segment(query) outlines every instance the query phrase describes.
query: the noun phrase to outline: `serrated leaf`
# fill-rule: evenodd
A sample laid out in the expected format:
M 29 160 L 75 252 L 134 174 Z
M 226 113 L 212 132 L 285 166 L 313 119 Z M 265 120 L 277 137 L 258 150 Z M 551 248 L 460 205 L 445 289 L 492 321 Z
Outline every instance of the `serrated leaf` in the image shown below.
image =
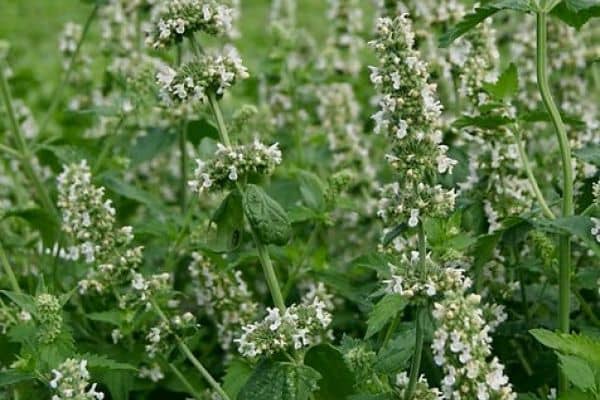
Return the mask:
M 133 166 L 152 160 L 158 155 L 170 148 L 175 141 L 177 136 L 171 132 L 168 131 L 161 128 L 148 128 L 146 134 L 137 138 L 134 145 L 130 149 L 128 157 L 130 159 Z
M 242 360 L 233 360 L 228 366 L 223 381 L 223 390 L 233 399 L 237 398 L 240 391 L 252 374 L 252 369 L 249 364 Z
M 292 226 L 287 214 L 281 205 L 274 199 L 267 194 L 259 185 L 248 184 L 242 200 L 243 211 L 254 233 L 264 244 L 285 245 L 290 239 L 292 235 Z
M 107 387 L 113 400 L 129 400 L 129 393 L 133 390 L 135 377 L 134 373 L 130 371 L 118 370 L 106 370 L 94 374 L 96 379 Z
M 404 369 L 408 366 L 408 362 L 413 354 L 415 342 L 415 330 L 411 323 L 398 331 L 395 337 L 379 350 L 374 366 L 375 370 L 378 372 L 390 375 L 398 372 Z
M 91 354 L 87 353 L 82 355 L 81 358 L 87 360 L 89 369 L 103 370 L 124 371 L 126 370 L 133 371 L 137 370 L 135 366 L 125 363 L 114 361 L 103 355 L 95 354 Z
M 577 389 L 570 389 L 564 393 L 560 395 L 559 394 L 558 400 L 596 400 L 598 399 L 594 395 L 589 393 L 585 393 Z
M 310 208 L 316 211 L 322 211 L 325 206 L 325 185 L 318 176 L 308 171 L 301 170 L 296 174 L 298 175 L 299 189 L 305 204 Z
M 366 340 L 378 332 L 400 312 L 406 307 L 408 301 L 398 294 L 387 294 L 375 305 L 369 314 L 369 317 L 367 323 L 367 331 L 365 335 Z
M 95 312 L 86 314 L 87 318 L 92 320 L 106 323 L 117 326 L 121 325 L 123 314 L 121 311 L 115 310 L 109 310 L 111 311 Z
M 509 124 L 514 122 L 514 120 L 508 117 L 499 115 L 483 115 L 479 116 L 463 116 L 454 121 L 452 125 L 459 129 L 467 127 L 475 127 L 483 129 L 492 129 Z
M 457 39 L 477 26 L 487 18 L 502 10 L 509 9 L 525 12 L 532 11 L 528 0 L 496 0 L 476 8 L 474 12 L 468 14 L 458 23 L 441 36 L 439 40 L 439 46 L 444 48 L 447 47 Z
M 574 356 L 558 354 L 562 371 L 569 380 L 575 387 L 584 391 L 587 391 L 595 387 L 595 376 L 594 372 L 590 366 L 586 361 Z
M 32 315 L 37 315 L 37 309 L 35 305 L 35 299 L 31 296 L 27 294 L 23 293 L 19 293 L 10 291 L 2 290 L 0 292 L 7 296 L 10 300 L 22 309 L 26 311 Z
M 45 247 L 50 248 L 56 243 L 60 232 L 60 227 L 58 221 L 47 211 L 40 208 L 13 208 L 5 211 L 2 215 L 2 219 L 13 217 L 20 218 L 26 221 L 30 225 L 32 229 L 39 231 L 42 240 Z
M 551 15 L 557 17 L 567 24 L 579 30 L 582 26 L 586 24 L 590 19 L 600 17 L 600 0 L 565 0 L 560 3 L 552 10 Z
M 35 379 L 35 376 L 29 373 L 25 373 L 20 371 L 14 370 L 7 370 L 5 371 L 0 371 L 0 388 L 14 384 L 26 381 Z
M 600 145 L 589 145 L 573 151 L 574 156 L 581 160 L 600 167 Z
M 554 220 L 548 220 L 538 221 L 538 225 L 543 229 L 545 229 L 555 233 L 567 233 L 575 236 L 582 240 L 587 246 L 591 250 L 599 256 L 600 256 L 600 246 L 591 233 L 591 230 L 594 225 L 590 218 L 586 216 L 573 216 L 569 217 L 558 218 Z
M 536 329 L 529 331 L 539 342 L 548 347 L 563 354 L 576 356 L 600 366 L 600 342 L 589 337 L 581 335 L 573 335 L 562 333 L 556 333 L 543 329 Z
M 495 83 L 483 83 L 483 87 L 490 95 L 496 99 L 501 100 L 514 96 L 518 91 L 519 86 L 517 66 L 512 62 L 507 69 L 500 75 Z
M 303 362 L 318 372 L 322 378 L 319 382 L 319 389 L 313 394 L 315 400 L 343 399 L 352 394 L 355 382 L 354 377 L 344 361 L 342 354 L 335 348 L 327 344 L 322 344 L 308 349 Z
M 158 214 L 162 214 L 163 212 L 162 206 L 159 200 L 152 194 L 148 192 L 130 184 L 115 176 L 105 175 L 101 179 L 102 185 L 121 196 L 128 199 L 147 206 L 148 208 Z
M 317 381 L 320 379 L 320 374 L 310 367 L 281 362 L 263 361 L 254 371 L 249 379 L 238 394 L 237 400 L 308 400 L 311 394 L 318 389 Z

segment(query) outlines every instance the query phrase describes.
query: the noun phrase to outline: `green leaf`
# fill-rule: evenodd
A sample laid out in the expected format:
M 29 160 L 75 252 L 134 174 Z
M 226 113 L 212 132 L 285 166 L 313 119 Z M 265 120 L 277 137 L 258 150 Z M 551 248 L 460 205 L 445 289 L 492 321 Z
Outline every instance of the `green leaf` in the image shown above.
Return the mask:
M 123 371 L 127 370 L 131 371 L 135 371 L 136 367 L 132 365 L 125 363 L 114 361 L 103 355 L 93 354 L 88 353 L 81 356 L 81 358 L 87 360 L 89 368 L 93 370 L 104 370 Z
M 252 374 L 252 369 L 249 364 L 242 360 L 234 360 L 228 365 L 226 373 L 223 379 L 223 390 L 233 399 L 237 398 L 240 391 Z
M 600 366 L 600 341 L 581 335 L 573 335 L 562 333 L 556 333 L 543 329 L 534 329 L 529 332 L 543 345 L 563 354 L 576 356 L 589 362 Z
M 298 174 L 299 189 L 305 204 L 310 208 L 316 211 L 322 211 L 325 206 L 325 185 L 318 176 L 308 171 L 300 170 Z
M 552 10 L 551 15 L 557 17 L 569 25 L 577 29 L 579 29 L 588 22 L 592 18 L 600 17 L 600 0 L 565 0 L 559 4 Z
M 58 221 L 47 211 L 40 208 L 14 208 L 5 211 L 2 216 L 2 220 L 12 217 L 20 218 L 26 221 L 32 229 L 39 231 L 43 243 L 45 247 L 50 248 L 55 244 L 60 233 L 60 227 Z
M 118 310 L 109 310 L 111 311 L 95 312 L 86 314 L 87 318 L 92 320 L 106 323 L 117 326 L 121 326 L 121 322 L 123 318 L 123 313 Z
M 14 370 L 7 370 L 5 371 L 0 371 L 0 388 L 14 384 L 26 381 L 35 379 L 35 376 L 29 373 L 25 373 L 20 371 Z
M 572 216 L 568 217 L 558 218 L 554 220 L 550 220 L 538 221 L 538 225 L 542 228 L 554 233 L 569 233 L 581 239 L 596 255 L 600 256 L 600 246 L 591 233 L 594 224 L 589 217 L 583 216 Z
M 188 140 L 196 146 L 205 138 L 210 138 L 215 140 L 219 140 L 219 135 L 217 127 L 212 123 L 206 119 L 202 119 L 198 120 L 194 120 L 187 123 L 186 133 Z
M 344 399 L 352 393 L 355 382 L 354 377 L 344 361 L 342 354 L 335 348 L 327 344 L 321 344 L 310 349 L 306 354 L 304 360 L 305 365 L 310 366 L 320 374 L 322 378 L 319 384 L 319 388 L 314 394 L 314 400 Z
M 146 206 L 151 210 L 158 214 L 163 214 L 163 209 L 161 203 L 154 195 L 128 183 L 115 176 L 105 175 L 101 179 L 102 185 L 125 198 L 129 199 Z
M 131 164 L 135 166 L 153 159 L 158 155 L 170 148 L 176 140 L 177 136 L 171 132 L 161 128 L 149 128 L 146 132 L 146 134 L 137 138 L 134 145 L 130 147 L 128 158 L 131 160 Z
M 518 91 L 519 82 L 518 79 L 518 71 L 515 64 L 511 63 L 507 69 L 500 75 L 495 83 L 483 83 L 483 87 L 490 95 L 496 99 L 501 100 L 514 96 Z
M 532 11 L 528 0 L 495 0 L 475 9 L 473 13 L 468 14 L 458 23 L 441 36 L 439 40 L 439 46 L 444 48 L 448 47 L 457 39 L 471 30 L 487 18 L 502 10 L 509 9 L 524 12 Z
M 308 400 L 311 394 L 318 389 L 317 381 L 320 379 L 320 374 L 311 367 L 280 362 L 264 361 L 254 370 L 254 372 L 238 394 L 237 400 Z
M 580 390 L 576 389 L 572 389 L 562 394 L 558 397 L 558 400 L 597 400 L 597 397 L 592 394 L 588 393 L 581 392 Z
M 365 339 L 369 338 L 384 328 L 385 325 L 406 307 L 408 301 L 398 294 L 387 294 L 375 305 L 369 314 L 369 317 L 367 323 L 367 331 L 365 335 Z
M 242 202 L 244 212 L 253 230 L 260 240 L 265 244 L 285 245 L 290 239 L 292 235 L 292 228 L 291 223 L 285 211 L 278 202 L 269 196 L 262 188 L 256 185 L 248 184 Z
M 228 194 L 214 213 L 211 218 L 211 224 L 215 223 L 217 227 L 216 237 L 209 243 L 212 249 L 217 252 L 223 252 L 230 251 L 238 247 L 241 241 L 243 230 L 243 217 L 242 198 L 238 191 L 234 190 Z
M 107 387 L 113 400 L 129 400 L 129 393 L 134 389 L 135 373 L 130 371 L 118 370 L 106 370 L 94 374 L 96 379 Z
M 413 324 L 408 324 L 397 333 L 395 337 L 379 350 L 374 366 L 375 370 L 380 373 L 389 374 L 394 374 L 408 367 L 408 363 L 413 354 L 415 342 L 415 330 Z
M 586 391 L 593 389 L 595 386 L 595 377 L 594 372 L 587 362 L 577 357 L 573 356 L 558 354 L 562 371 L 573 385 L 577 388 Z
M 478 116 L 463 116 L 454 121 L 452 125 L 459 129 L 467 127 L 475 127 L 483 129 L 492 129 L 509 124 L 514 122 L 514 120 L 508 117 L 499 115 L 482 115 Z
M 383 246 L 387 246 L 392 243 L 394 239 L 395 239 L 408 229 L 408 225 L 406 223 L 402 223 L 396 226 L 386 233 L 382 241 Z
M 10 291 L 2 290 L 0 292 L 7 296 L 13 302 L 22 309 L 26 311 L 32 315 L 37 315 L 37 309 L 35 305 L 35 299 L 31 296 L 27 294 L 23 293 L 19 293 Z
M 579 159 L 588 163 L 593 164 L 600 167 L 600 144 L 590 145 L 573 151 L 574 155 Z

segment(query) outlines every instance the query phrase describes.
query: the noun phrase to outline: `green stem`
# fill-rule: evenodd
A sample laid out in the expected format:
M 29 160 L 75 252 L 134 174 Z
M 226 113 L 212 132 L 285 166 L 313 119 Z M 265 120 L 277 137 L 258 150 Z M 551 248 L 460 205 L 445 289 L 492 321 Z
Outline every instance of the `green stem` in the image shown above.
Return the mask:
M 81 36 L 78 41 L 75 50 L 71 56 L 66 69 L 58 85 L 54 90 L 52 94 L 50 107 L 49 106 L 44 118 L 41 123 L 39 131 L 43 133 L 58 104 L 64 90 L 69 80 L 75 64 L 75 61 L 79 54 L 83 43 L 91 26 L 92 21 L 95 19 L 99 9 L 99 4 L 96 4 L 87 19 L 83 28 Z
M 536 178 L 531 167 L 520 132 L 515 127 L 514 133 L 516 140 L 519 155 L 527 176 L 533 192 L 539 203 L 542 210 L 546 216 L 550 219 L 556 219 L 554 214 L 549 207 L 541 191 Z
M 417 309 L 415 346 L 412 360 L 408 386 L 406 391 L 405 400 L 412 400 L 418 381 L 424 342 L 424 320 L 426 313 L 426 307 L 421 307 Z M 425 273 L 426 259 L 426 241 L 423 223 L 421 222 L 418 227 L 418 243 L 419 249 L 420 263 L 419 267 L 421 276 Z
M 203 400 L 204 398 L 201 394 L 196 391 L 196 390 L 189 381 L 183 374 L 173 363 L 169 363 L 169 366 L 172 371 L 181 382 L 186 388 L 189 394 L 193 396 L 196 400 Z
M 14 138 L 17 147 L 20 154 L 20 161 L 25 175 L 33 186 L 39 201 L 46 211 L 50 212 L 54 217 L 58 214 L 41 179 L 36 172 L 32 164 L 33 156 L 23 135 L 17 121 L 9 88 L 4 73 L 5 67 L 4 63 L 0 62 L 0 92 L 6 109 L 9 122 Z
M 563 188 L 562 217 L 572 216 L 574 212 L 573 201 L 573 172 L 570 146 L 566 130 L 559 111 L 553 99 L 549 88 L 547 68 L 547 15 L 543 12 L 537 12 L 537 43 L 536 64 L 538 85 L 543 102 L 550 116 L 556 132 L 559 144 L 562 162 Z M 570 323 L 571 245 L 570 235 L 564 234 L 559 237 L 559 308 L 558 325 L 561 332 L 569 333 Z M 559 392 L 564 394 L 568 385 L 565 376 L 561 374 L 559 381 Z
M 180 124 L 179 140 L 180 160 L 180 204 L 182 212 L 185 213 L 186 208 L 187 204 L 187 187 L 188 165 L 188 160 L 186 147 L 187 141 L 187 136 L 186 131 L 185 124 Z
M 258 254 L 269 289 L 275 306 L 283 313 L 286 309 L 283 297 L 273 265 L 266 245 L 263 244 L 252 230 L 252 234 L 258 253 Z
M 425 313 L 425 308 L 421 308 L 417 311 L 416 328 L 415 348 L 411 365 L 410 375 L 405 397 L 405 400 L 413 400 L 414 394 L 418 380 L 423 350 L 424 340 L 424 332 L 423 321 Z
M 177 343 L 179 348 L 186 357 L 215 391 L 225 400 L 231 400 L 227 393 L 222 389 L 220 385 L 196 357 L 184 341 L 177 335 L 173 334 Z M 162 310 L 154 300 L 150 302 L 161 319 L 170 327 L 170 322 Z
M 252 234 L 267 283 L 275 306 L 279 308 L 282 312 L 286 309 L 281 290 L 273 266 L 267 247 L 260 240 L 253 231 Z M 221 141 L 226 147 L 231 147 L 231 142 L 228 133 L 224 117 L 216 96 L 214 92 L 209 92 L 208 97 L 208 101 L 211 109 L 215 117 Z M 202 51 L 192 35 L 190 39 L 191 44 L 197 58 L 201 56 Z M 243 196 L 243 190 L 240 184 L 238 189 Z
M 9 280 L 13 291 L 17 293 L 21 293 L 21 290 L 18 281 L 10 264 L 8 260 L 7 256 L 1 243 L 0 244 L 0 261 L 2 264 L 3 269 Z

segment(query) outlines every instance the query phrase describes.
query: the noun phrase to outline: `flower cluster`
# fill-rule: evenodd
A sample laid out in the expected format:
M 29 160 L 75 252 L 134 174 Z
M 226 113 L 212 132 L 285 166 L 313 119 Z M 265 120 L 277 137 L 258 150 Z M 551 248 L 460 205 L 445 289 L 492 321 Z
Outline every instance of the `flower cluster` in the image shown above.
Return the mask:
M 159 354 L 163 354 L 168 351 L 173 341 L 173 335 L 180 333 L 186 330 L 197 328 L 197 323 L 195 317 L 189 312 L 187 312 L 182 315 L 177 315 L 171 318 L 169 322 L 165 321 L 161 321 L 156 325 L 150 328 L 146 336 L 146 341 L 145 350 L 149 358 L 153 359 Z
M 77 49 L 77 45 L 80 40 L 82 33 L 82 29 L 81 25 L 71 22 L 67 22 L 64 26 L 63 30 L 59 38 L 59 49 L 64 57 L 71 57 L 75 53 Z
M 593 202 L 598 206 L 600 206 L 600 180 L 592 184 L 592 188 Z
M 90 384 L 90 375 L 87 366 L 87 361 L 77 359 L 69 358 L 59 365 L 58 368 L 52 370 L 53 378 L 49 384 L 52 389 L 55 393 L 52 397 L 52 400 L 103 400 L 105 397 L 104 393 L 96 391 L 96 383 Z
M 467 295 L 463 292 L 456 292 L 448 295 L 442 300 L 434 305 L 433 317 L 438 322 L 438 327 L 435 332 L 432 347 L 435 363 L 444 370 L 445 376 L 442 382 L 442 390 L 446 398 L 462 398 L 506 400 L 517 399 L 503 371 L 504 367 L 495 356 L 490 361 L 491 351 L 491 333 L 499 323 L 503 321 L 506 317 L 501 308 L 492 309 L 496 317 L 491 322 L 487 322 L 484 314 L 484 310 L 480 304 L 481 300 L 480 296 L 473 294 Z
M 422 400 L 440 400 L 444 399 L 444 398 L 438 388 L 430 388 L 424 376 L 420 376 L 417 382 L 412 398 Z M 406 396 L 406 390 L 408 386 L 409 382 L 409 378 L 407 372 L 402 372 L 396 376 L 395 384 L 399 391 L 398 394 L 400 399 L 405 398 Z
M 60 335 L 63 325 L 62 308 L 59 301 L 55 296 L 48 294 L 41 294 L 35 298 L 36 314 L 40 327 L 38 337 L 41 343 L 48 344 L 54 342 L 56 338 Z
M 58 205 L 62 213 L 62 229 L 73 237 L 76 244 L 68 249 L 64 254 L 66 258 L 76 260 L 83 256 L 86 263 L 92 263 L 98 259 L 102 260 L 104 256 L 118 245 L 130 242 L 132 238 L 132 227 L 124 227 L 119 230 L 115 230 L 115 211 L 110 200 L 104 198 L 104 188 L 93 185 L 91 172 L 88 163 L 84 160 L 79 163 L 65 166 L 62 173 L 58 176 Z
M 213 35 L 218 35 L 229 34 L 232 28 L 234 13 L 233 9 L 214 0 L 169 0 L 156 10 L 153 20 L 153 29 L 149 32 L 146 43 L 155 48 L 162 48 L 179 42 L 186 36 L 192 35 L 196 32 L 204 32 Z
M 277 143 L 267 146 L 255 139 L 251 144 L 231 147 L 227 147 L 219 143 L 213 158 L 207 161 L 196 159 L 197 167 L 194 173 L 194 179 L 189 182 L 191 189 L 200 194 L 206 191 L 217 191 L 234 185 L 238 180 L 242 180 L 250 174 L 269 175 L 274 171 L 275 167 L 281 163 L 282 159 L 282 155 Z
M 456 194 L 454 190 L 447 190 L 440 185 L 435 185 L 431 186 L 421 182 L 415 183 L 411 183 L 407 186 L 402 187 L 398 182 L 385 185 L 381 188 L 377 214 L 384 222 L 390 222 L 391 225 L 396 220 L 406 221 L 410 227 L 415 227 L 419 223 L 421 216 L 441 217 L 446 215 L 454 209 Z
M 381 17 L 377 23 L 377 39 L 370 43 L 379 57 L 380 67 L 371 67 L 371 80 L 380 93 L 379 106 L 380 110 L 374 115 L 376 133 L 385 133 L 391 141 L 393 151 L 386 156 L 387 161 L 400 175 L 402 186 L 407 198 L 402 199 L 400 212 L 394 214 L 405 220 L 413 216 L 419 221 L 419 214 L 424 205 L 418 202 L 407 202 L 418 198 L 421 191 L 429 192 L 430 201 L 447 203 L 441 205 L 429 204 L 429 208 L 448 211 L 452 206 L 447 208 L 448 199 L 455 196 L 450 190 L 447 194 L 441 187 L 428 188 L 426 182 L 438 174 L 451 173 L 456 161 L 446 155 L 448 147 L 441 144 L 442 136 L 440 128 L 442 107 L 436 96 L 436 86 L 428 82 L 429 76 L 426 63 L 421 60 L 419 52 L 413 48 L 415 37 L 410 20 L 405 13 L 393 19 Z
M 252 321 L 256 316 L 259 305 L 255 302 L 251 293 L 242 277 L 241 271 L 225 270 L 220 270 L 200 253 L 194 252 L 192 256 L 192 261 L 188 267 L 189 274 L 192 281 L 192 289 L 197 303 L 216 324 L 219 342 L 225 351 L 229 350 L 234 338 L 239 336 L 242 332 L 242 327 Z
M 246 357 L 253 358 L 272 355 L 276 353 L 288 350 L 298 350 L 321 342 L 324 337 L 331 334 L 327 329 L 331 321 L 331 314 L 327 311 L 325 303 L 318 298 L 314 298 L 312 302 L 288 307 L 283 313 L 278 308 L 268 308 L 266 317 L 261 321 L 243 326 L 244 333 L 234 342 L 238 343 L 240 353 Z
M 382 282 L 386 285 L 385 292 L 398 294 L 408 299 L 412 299 L 416 300 L 421 299 L 425 300 L 439 298 L 449 293 L 453 293 L 457 291 L 463 291 L 470 286 L 471 282 L 469 278 L 465 277 L 463 269 L 448 266 L 441 268 L 437 265 L 433 263 L 429 256 L 425 261 L 424 265 L 419 265 L 421 261 L 417 252 L 412 252 L 410 256 L 403 256 L 401 262 L 400 266 L 389 264 L 391 273 L 391 277 Z
M 329 0 L 329 8 L 327 17 L 330 22 L 330 33 L 327 40 L 326 47 L 319 62 L 318 69 L 332 69 L 334 73 L 343 74 L 354 76 L 358 74 L 362 66 L 360 60 L 360 51 L 364 45 L 363 39 L 359 36 L 363 28 L 363 14 L 362 10 L 358 4 L 358 0 Z
M 160 69 L 156 76 L 157 81 L 161 89 L 161 97 L 168 105 L 196 101 L 202 103 L 206 102 L 210 93 L 215 93 L 219 97 L 223 95 L 226 89 L 232 86 L 236 81 L 248 78 L 248 70 L 243 64 L 239 54 L 233 46 L 225 46 L 222 52 L 204 55 L 199 60 L 190 62 L 184 65 L 177 71 L 167 66 Z
M 110 199 L 105 199 L 103 187 L 98 187 L 93 184 L 91 172 L 88 163 L 84 160 L 79 163 L 75 163 L 65 166 L 58 178 L 58 205 L 62 215 L 62 229 L 71 236 L 75 244 L 60 252 L 64 259 L 75 260 L 82 258 L 87 263 L 93 263 L 96 267 L 88 272 L 86 279 L 81 280 L 78 285 L 80 293 L 85 293 L 92 289 L 99 293 L 103 292 L 112 282 L 129 279 L 131 273 L 137 269 L 142 259 L 142 247 L 131 247 L 134 232 L 130 226 L 116 227 L 115 210 Z

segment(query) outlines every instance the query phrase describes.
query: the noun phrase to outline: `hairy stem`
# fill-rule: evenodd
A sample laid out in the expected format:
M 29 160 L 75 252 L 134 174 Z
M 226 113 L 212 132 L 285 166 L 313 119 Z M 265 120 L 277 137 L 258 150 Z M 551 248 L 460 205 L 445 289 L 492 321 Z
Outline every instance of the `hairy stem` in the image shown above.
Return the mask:
M 57 213 L 56 209 L 41 179 L 38 175 L 33 166 L 33 156 L 17 121 L 10 92 L 6 78 L 4 74 L 5 67 L 4 63 L 0 62 L 0 91 L 6 110 L 10 126 L 18 152 L 20 153 L 19 159 L 25 175 L 32 185 L 36 193 L 36 196 L 44 209 L 49 212 L 55 217 Z
M 416 325 L 415 347 L 412 360 L 408 386 L 406 391 L 405 400 L 412 400 L 418 381 L 424 342 L 424 319 L 426 314 L 426 310 L 423 306 L 417 310 Z M 420 222 L 418 228 L 418 244 L 419 248 L 420 264 L 419 266 L 421 275 L 425 273 L 426 259 L 426 241 L 424 227 L 422 222 Z
M 562 217 L 572 216 L 574 212 L 573 201 L 573 173 L 571 151 L 566 129 L 557 106 L 551 94 L 549 87 L 547 67 L 547 16 L 545 12 L 537 12 L 537 44 L 536 63 L 538 87 L 545 106 L 550 116 L 557 135 L 562 163 L 563 186 Z M 561 332 L 569 333 L 570 325 L 571 243 L 570 235 L 564 234 L 559 237 L 559 298 L 558 325 Z M 565 376 L 561 374 L 559 381 L 559 392 L 564 394 L 568 385 Z
M 0 261 L 2 265 L 4 272 L 7 276 L 11 285 L 13 291 L 17 293 L 22 293 L 15 274 L 8 260 L 7 256 L 1 243 L 0 244 Z
M 523 165 L 533 193 L 537 199 L 542 210 L 545 215 L 550 219 L 556 219 L 554 214 L 549 207 L 541 191 L 536 178 L 531 167 L 526 151 L 523 141 L 523 139 L 517 127 L 513 132 L 515 136 L 520 160 Z
M 86 38 L 92 23 L 98 12 L 100 5 L 96 4 L 89 15 L 83 28 L 81 36 L 78 41 L 75 50 L 69 59 L 67 67 L 58 85 L 54 90 L 51 97 L 51 103 L 40 125 L 39 131 L 43 132 L 57 107 L 63 92 L 71 76 L 75 62 L 80 52 L 82 45 Z
M 169 363 L 169 366 L 172 371 L 185 387 L 189 394 L 190 394 L 197 400 L 203 400 L 204 398 L 201 394 L 196 391 L 196 390 L 189 381 L 183 374 L 173 363 Z
M 173 334 L 181 351 L 209 384 L 224 400 L 231 400 L 230 398 L 220 385 L 202 364 L 194 355 L 190 348 L 187 345 L 177 334 Z M 170 326 L 170 322 L 162 310 L 154 300 L 152 300 L 152 306 L 163 322 Z

